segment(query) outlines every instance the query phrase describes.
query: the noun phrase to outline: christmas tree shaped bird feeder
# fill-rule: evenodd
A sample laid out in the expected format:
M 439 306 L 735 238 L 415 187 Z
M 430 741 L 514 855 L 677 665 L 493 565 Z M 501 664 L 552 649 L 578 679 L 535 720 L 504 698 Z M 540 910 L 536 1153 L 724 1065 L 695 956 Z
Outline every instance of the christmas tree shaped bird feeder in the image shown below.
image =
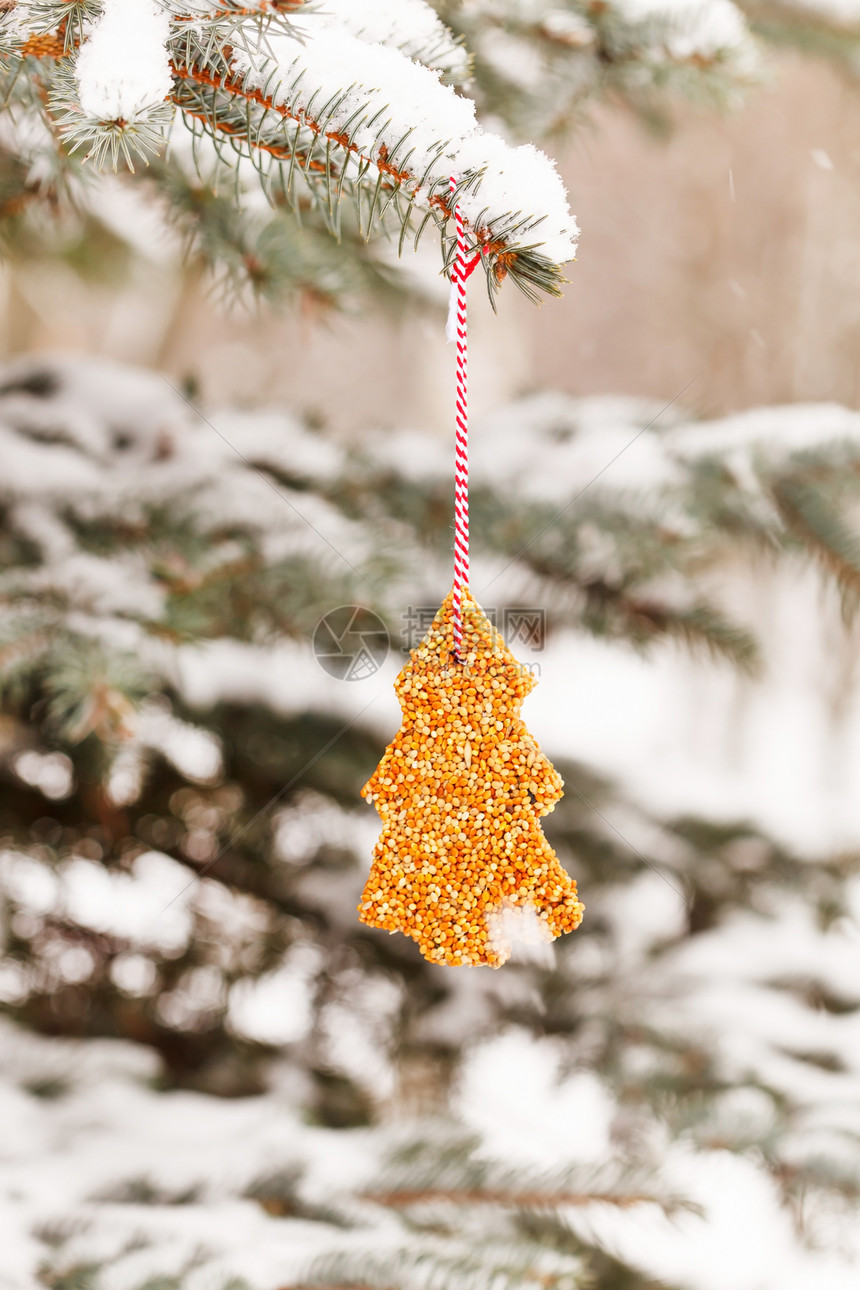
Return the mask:
M 362 794 L 375 805 L 384 824 L 358 913 L 363 922 L 413 937 L 428 961 L 452 965 L 502 965 L 511 953 L 509 931 L 524 915 L 547 941 L 580 925 L 583 910 L 575 886 L 544 837 L 538 822 L 562 796 L 562 780 L 527 730 L 518 710 L 536 681 L 518 662 L 467 590 L 462 593 L 462 635 L 459 656 L 455 648 L 455 590 L 451 590 L 428 633 L 400 673 L 395 687 L 403 713 L 403 724 Z
M 428 961 L 452 965 L 502 965 L 511 954 L 511 930 L 526 927 L 547 940 L 578 927 L 583 911 L 575 885 L 544 838 L 538 821 L 562 796 L 562 780 L 528 732 L 518 712 L 535 680 L 521 667 L 469 592 L 468 430 L 466 280 L 482 256 L 468 257 L 454 176 L 449 184 L 457 237 L 452 267 L 448 335 L 456 344 L 456 442 L 454 508 L 454 584 L 427 635 L 397 679 L 395 686 L 405 721 L 362 794 L 376 804 L 383 826 L 358 912 L 364 923 L 413 937 Z

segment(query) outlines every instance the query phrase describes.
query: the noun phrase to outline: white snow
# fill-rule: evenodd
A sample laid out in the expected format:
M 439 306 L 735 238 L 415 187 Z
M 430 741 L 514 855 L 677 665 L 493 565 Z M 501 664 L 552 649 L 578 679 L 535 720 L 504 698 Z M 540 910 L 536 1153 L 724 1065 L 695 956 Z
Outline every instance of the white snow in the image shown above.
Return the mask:
M 275 1219 L 242 1193 L 250 1183 L 276 1169 L 307 1168 L 306 1192 L 321 1199 L 350 1186 L 372 1167 L 379 1148 L 363 1133 L 346 1134 L 307 1129 L 278 1094 L 229 1102 L 190 1093 L 159 1094 L 145 1085 L 158 1069 L 152 1055 L 125 1043 L 43 1041 L 3 1024 L 0 1044 L 3 1054 L 0 1094 L 4 1132 L 0 1171 L 4 1232 L 2 1283 L 4 1290 L 32 1290 L 37 1269 L 56 1256 L 59 1266 L 104 1260 L 101 1284 L 108 1290 L 139 1286 L 150 1278 L 179 1275 L 188 1290 L 224 1285 L 232 1275 L 258 1290 L 275 1290 L 336 1239 L 338 1231 L 325 1224 Z M 50 1076 L 69 1080 L 69 1093 L 54 1100 L 40 1099 L 24 1090 L 29 1083 Z M 165 1193 L 166 1200 L 149 1204 L 121 1200 L 122 1187 L 142 1180 Z M 49 1245 L 52 1227 L 61 1240 L 59 1255 Z M 169 1202 L 185 1190 L 191 1197 L 187 1204 Z
M 157 1093 L 147 1084 L 157 1072 L 151 1053 L 119 1041 L 67 1041 L 36 1038 L 4 1023 L 0 1027 L 0 1110 L 5 1128 L 0 1163 L 0 1193 L 4 1218 L 3 1290 L 31 1290 L 37 1268 L 103 1261 L 100 1284 L 109 1290 L 141 1285 L 148 1278 L 180 1275 L 187 1290 L 223 1285 L 231 1274 L 257 1290 L 274 1290 L 297 1279 L 315 1255 L 346 1245 L 382 1248 L 406 1237 L 393 1217 L 348 1197 L 374 1178 L 382 1155 L 401 1141 L 407 1126 L 396 1123 L 370 1131 L 332 1131 L 309 1127 L 290 1108 L 290 1080 L 275 1073 L 275 1087 L 269 1095 L 226 1101 L 186 1092 Z M 619 1212 L 606 1205 L 566 1210 L 566 1220 L 653 1275 L 706 1290 L 724 1290 L 728 1250 L 733 1282 L 754 1290 L 804 1290 L 813 1283 L 848 1290 L 856 1284 L 857 1235 L 845 1221 L 822 1249 L 802 1245 L 767 1176 L 751 1157 L 716 1149 L 695 1151 L 682 1143 L 662 1149 L 661 1185 L 700 1201 L 705 1214 L 665 1218 L 650 1204 Z M 615 1108 L 600 1083 L 588 1072 L 565 1073 L 561 1044 L 511 1029 L 473 1051 L 461 1078 L 455 1105 L 463 1126 L 480 1132 L 489 1151 L 514 1168 L 600 1167 L 615 1157 L 611 1129 Z M 363 1225 L 355 1234 L 303 1219 L 272 1217 L 244 1194 L 251 1183 L 278 1170 L 303 1172 L 301 1194 L 310 1201 L 347 1204 Z M 29 1091 L 50 1078 L 61 1083 L 59 1095 L 49 1099 Z M 135 1199 L 134 1186 L 151 1189 L 152 1199 Z M 416 1125 L 438 1135 L 449 1127 Z
M 172 81 L 167 50 L 169 15 L 157 0 L 104 0 L 104 6 L 78 56 L 75 67 L 81 105 L 87 115 L 102 121 L 134 118 L 137 113 L 162 101 L 169 93 Z
M 303 1039 L 310 1029 L 313 1019 L 310 979 L 321 969 L 321 951 L 316 947 L 299 945 L 290 952 L 280 967 L 255 979 L 243 978 L 230 989 L 229 1018 L 234 1031 L 241 1035 L 260 1042 L 271 1044 L 293 1043 Z
M 163 649 L 137 627 L 162 616 L 166 590 L 131 545 L 116 557 L 79 549 L 57 505 L 72 491 L 72 508 L 77 518 L 91 523 L 110 516 L 142 524 L 145 504 L 164 504 L 168 498 L 192 508 L 205 529 L 235 521 L 257 532 L 269 559 L 322 552 L 334 573 L 361 564 L 367 550 L 367 533 L 301 484 L 307 478 L 322 480 L 342 469 L 343 453 L 335 445 L 274 413 L 255 418 L 229 412 L 209 420 L 183 401 L 164 380 L 116 365 L 61 357 L 43 362 L 56 388 L 48 398 L 10 391 L 3 396 L 0 414 L 0 447 L 5 463 L 0 493 L 13 504 L 16 525 L 43 553 L 44 564 L 22 576 L 33 593 L 43 595 L 61 584 L 77 608 L 81 630 L 141 639 L 141 650 L 154 666 L 164 666 Z M 240 557 L 240 550 L 220 541 L 211 554 L 221 560 Z M 212 774 L 213 754 L 200 751 L 199 776 L 204 779 Z M 63 443 L 54 442 L 58 419 L 62 422 Z M 7 367 L 7 381 L 13 384 L 19 367 Z M 3 570 L 0 581 L 5 586 L 12 575 Z M 295 490 L 280 477 L 300 481 Z M 23 584 L 19 571 L 14 574 L 19 590 Z
M 665 24 L 666 47 L 677 57 L 689 57 L 696 53 L 712 55 L 722 50 L 740 48 L 748 44 L 751 39 L 746 19 L 740 9 L 730 0 L 614 0 L 613 7 L 626 18 L 635 21 L 656 19 Z
M 562 180 L 549 158 L 530 144 L 515 148 L 477 125 L 474 104 L 440 82 L 437 74 L 386 46 L 365 44 L 347 31 L 320 23 L 314 26 L 310 18 L 305 22 L 303 43 L 287 35 L 272 36 L 268 42 L 270 52 L 244 49 L 235 51 L 236 64 L 250 87 L 258 88 L 294 113 L 325 109 L 328 130 L 348 129 L 360 154 L 376 160 L 384 143 L 390 164 L 407 170 L 416 180 L 407 186 L 414 192 L 419 181 L 425 190 L 435 182 L 445 185 L 452 174 L 459 180 L 480 175 L 480 180 L 459 198 L 463 214 L 473 227 L 494 226 L 504 235 L 513 214 L 525 217 L 528 228 L 510 236 L 513 243 L 539 243 L 541 252 L 556 264 L 566 263 L 575 253 L 578 228 L 569 210 Z
M 14 757 L 13 764 L 16 775 L 24 782 L 37 787 L 49 799 L 58 800 L 68 795 L 72 787 L 73 781 L 71 761 L 63 753 L 40 753 L 34 750 L 28 750 Z
M 160 853 L 146 851 L 136 859 L 131 873 L 109 873 L 102 865 L 92 860 L 77 857 L 64 866 L 60 878 L 58 911 L 62 910 L 85 926 L 131 940 L 140 948 L 155 947 L 165 951 L 178 950 L 186 943 L 190 928 L 189 904 L 192 897 L 191 877 L 183 867 Z
M 317 24 L 333 29 L 342 28 L 365 43 L 388 46 L 401 51 L 405 56 L 461 80 L 469 74 L 469 54 L 462 44 L 457 42 L 432 8 L 422 0 L 400 0 L 394 5 L 388 0 L 364 0 L 359 6 L 352 0 L 321 0 L 311 22 L 311 32 Z

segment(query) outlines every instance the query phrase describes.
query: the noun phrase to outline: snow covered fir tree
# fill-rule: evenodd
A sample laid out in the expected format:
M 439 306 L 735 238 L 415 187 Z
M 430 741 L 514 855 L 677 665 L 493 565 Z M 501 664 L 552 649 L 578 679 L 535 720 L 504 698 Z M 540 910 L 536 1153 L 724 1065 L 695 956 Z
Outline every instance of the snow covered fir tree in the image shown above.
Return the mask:
M 296 411 L 210 407 L 157 374 L 71 354 L 20 358 L 0 371 L 0 895 L 4 1145 L 0 1184 L 12 1221 L 3 1271 L 10 1285 L 68 1290 L 256 1290 L 308 1286 L 420 1290 L 733 1288 L 708 1261 L 676 1254 L 698 1231 L 750 1223 L 782 1285 L 852 1285 L 860 1179 L 856 847 L 752 808 L 736 784 L 730 808 L 677 811 L 659 779 L 689 774 L 684 752 L 651 768 L 622 760 L 613 776 L 598 753 L 611 698 L 648 690 L 670 742 L 683 746 L 684 701 L 710 732 L 732 730 L 744 703 L 758 711 L 759 737 L 772 743 L 794 698 L 784 636 L 802 636 L 808 668 L 829 675 L 844 775 L 859 767 L 845 703 L 856 661 L 860 414 L 834 406 L 774 409 L 700 422 L 664 401 L 529 394 L 476 425 L 472 451 L 473 592 L 543 677 L 522 716 L 565 780 L 565 796 L 540 826 L 588 906 L 583 929 L 553 945 L 520 943 L 502 971 L 437 967 L 408 938 L 362 925 L 356 913 L 380 821 L 359 795 L 401 719 L 391 685 L 451 584 L 451 445 L 422 431 L 367 432 L 350 444 Z M 579 233 L 555 166 L 533 145 L 577 131 L 606 100 L 663 128 L 690 103 L 721 109 L 766 80 L 766 42 L 792 43 L 851 68 L 859 24 L 840 6 L 612 3 L 340 3 L 161 4 L 151 0 L 20 1 L 2 7 L 2 211 L 8 260 L 73 260 L 84 274 L 120 238 L 103 217 L 114 170 L 184 241 L 190 273 L 204 266 L 215 294 L 273 305 L 433 301 L 432 289 L 409 269 L 413 245 L 440 237 L 435 271 L 443 282 L 455 254 L 450 177 L 493 305 L 516 286 L 535 302 L 562 291 Z M 354 682 L 324 664 L 319 625 L 342 607 L 359 607 L 376 652 Z M 810 704 L 800 717 L 809 743 L 824 739 Z

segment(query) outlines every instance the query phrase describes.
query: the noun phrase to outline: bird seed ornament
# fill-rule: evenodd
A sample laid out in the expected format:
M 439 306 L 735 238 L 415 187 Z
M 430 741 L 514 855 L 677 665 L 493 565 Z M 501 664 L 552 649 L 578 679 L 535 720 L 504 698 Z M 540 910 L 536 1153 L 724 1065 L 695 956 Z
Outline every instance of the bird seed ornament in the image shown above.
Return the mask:
M 413 937 L 425 958 L 438 964 L 501 966 L 510 955 L 512 935 L 548 941 L 579 926 L 583 911 L 575 882 L 566 872 L 541 831 L 539 817 L 549 813 L 562 796 L 562 780 L 526 728 L 519 709 L 536 680 L 516 659 L 469 592 L 466 282 L 481 255 L 466 261 L 464 230 L 450 180 L 457 237 L 449 328 L 453 321 L 457 350 L 454 584 L 425 637 L 398 676 L 394 687 L 403 713 L 403 724 L 361 794 L 375 805 L 383 825 L 358 911 L 362 923 Z

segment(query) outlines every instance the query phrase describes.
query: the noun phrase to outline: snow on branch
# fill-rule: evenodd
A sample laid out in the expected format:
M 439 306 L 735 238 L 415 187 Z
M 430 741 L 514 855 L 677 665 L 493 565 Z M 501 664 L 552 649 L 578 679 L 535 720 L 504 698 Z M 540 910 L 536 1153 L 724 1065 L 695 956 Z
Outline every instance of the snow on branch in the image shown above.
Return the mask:
M 613 7 L 620 16 L 631 22 L 657 21 L 662 29 L 660 42 L 668 55 L 677 59 L 712 58 L 725 51 L 749 49 L 750 33 L 742 11 L 730 0 L 627 0 L 613 0 Z
M 450 12 L 475 59 L 475 96 L 482 112 L 498 115 L 522 138 L 538 138 L 577 128 L 593 105 L 608 98 L 651 122 L 671 123 L 675 101 L 688 100 L 720 109 L 735 105 L 760 79 L 759 50 L 743 11 L 731 0 L 602 0 L 598 3 L 561 5 L 555 0 L 475 0 Z
M 274 205 L 312 206 L 334 235 L 341 236 L 342 201 L 351 202 L 364 236 L 381 231 L 418 238 L 430 222 L 439 227 L 446 270 L 452 257 L 450 175 L 458 179 L 456 196 L 492 293 L 508 275 L 530 298 L 559 293 L 564 265 L 574 257 L 578 230 L 553 161 L 532 145 L 516 147 L 478 125 L 474 103 L 451 88 L 471 74 L 467 52 L 424 0 L 372 1 L 329 0 L 314 8 L 265 0 L 248 5 L 180 0 L 82 0 L 78 3 L 20 0 L 18 21 L 25 72 L 30 74 L 29 106 L 75 152 L 98 165 L 146 157 L 165 148 L 176 107 L 198 141 L 198 169 L 216 150 L 216 181 L 231 175 L 237 195 L 246 170 Z M 27 78 L 12 79 L 11 90 L 20 97 Z
M 332 217 L 346 187 L 354 193 L 361 213 L 361 194 L 371 193 L 366 215 L 368 225 L 390 210 L 400 220 L 401 242 L 414 216 L 419 213 L 418 234 L 431 216 L 444 226 L 451 212 L 447 190 L 451 173 L 460 181 L 457 196 L 476 249 L 482 249 L 491 287 L 509 274 L 531 295 L 537 288 L 557 294 L 562 265 L 574 257 L 578 228 L 568 208 L 564 186 L 551 160 L 531 144 L 515 148 L 478 125 L 473 103 L 441 83 L 438 74 L 380 43 L 365 43 L 332 18 L 317 14 L 304 20 L 301 40 L 287 34 L 270 36 L 264 44 L 233 49 L 229 75 L 216 76 L 196 62 L 176 68 L 187 88 L 175 97 L 183 109 L 267 156 L 260 166 L 268 182 L 283 183 L 285 166 L 271 164 L 289 162 L 288 185 L 297 166 L 312 187 L 323 188 Z M 224 96 L 243 99 L 240 111 L 232 117 Z
M 153 0 L 107 0 L 89 38 L 80 49 L 75 68 L 81 106 L 88 115 L 104 120 L 126 118 L 165 99 L 171 89 L 171 73 L 166 45 L 169 33 L 169 15 Z
M 359 5 L 353 0 L 326 0 L 320 6 L 320 14 L 332 27 L 344 30 L 368 44 L 378 44 L 398 50 L 407 57 L 439 72 L 454 84 L 468 80 L 470 73 L 469 55 L 461 41 L 457 40 L 424 0 L 399 0 L 393 5 L 390 0 L 367 0 Z

